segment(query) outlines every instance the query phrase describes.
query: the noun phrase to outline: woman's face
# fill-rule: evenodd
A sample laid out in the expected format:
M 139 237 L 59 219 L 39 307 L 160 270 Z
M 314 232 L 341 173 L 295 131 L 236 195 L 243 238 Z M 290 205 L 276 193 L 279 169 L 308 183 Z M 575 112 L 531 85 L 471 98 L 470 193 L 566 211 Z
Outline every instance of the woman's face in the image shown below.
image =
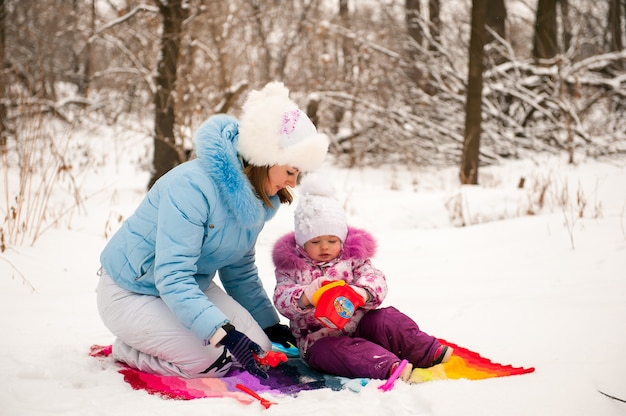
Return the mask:
M 288 187 L 295 188 L 297 183 L 297 179 L 300 172 L 298 169 L 288 165 L 273 165 L 268 170 L 268 176 L 266 180 L 265 187 L 266 194 L 269 196 L 274 196 L 282 189 Z

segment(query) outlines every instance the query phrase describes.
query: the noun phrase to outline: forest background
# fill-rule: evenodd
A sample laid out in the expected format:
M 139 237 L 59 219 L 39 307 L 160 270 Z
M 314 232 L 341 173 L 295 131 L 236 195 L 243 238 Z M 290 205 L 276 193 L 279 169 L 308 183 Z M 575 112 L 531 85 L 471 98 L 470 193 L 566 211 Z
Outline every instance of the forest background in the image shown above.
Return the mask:
M 570 163 L 576 163 L 576 155 L 602 159 L 626 152 L 626 51 L 624 47 L 626 4 L 625 0 L 454 0 L 359 1 L 157 0 L 0 0 L 0 150 L 5 188 L 0 250 L 34 240 L 46 229 L 80 208 L 80 171 L 102 164 L 107 155 L 66 151 L 81 144 L 72 137 L 108 127 L 116 136 L 140 143 L 148 136 L 153 139 L 136 165 L 152 172 L 147 187 L 171 168 L 193 156 L 193 130 L 210 115 L 226 111 L 236 116 L 247 92 L 274 80 L 283 81 L 317 126 L 331 137 L 331 155 L 339 166 L 350 167 L 396 164 L 400 166 L 459 166 L 460 183 L 479 184 L 479 167 L 539 153 L 567 153 Z M 58 187 L 74 196 L 75 203 L 51 213 L 46 204 Z M 19 168 L 19 182 L 8 181 L 9 166 Z

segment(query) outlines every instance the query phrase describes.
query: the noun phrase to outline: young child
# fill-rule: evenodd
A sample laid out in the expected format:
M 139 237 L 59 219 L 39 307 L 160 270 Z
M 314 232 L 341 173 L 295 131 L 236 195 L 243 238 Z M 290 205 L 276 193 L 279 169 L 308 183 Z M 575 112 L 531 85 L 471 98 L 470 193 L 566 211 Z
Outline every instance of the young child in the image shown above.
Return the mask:
M 409 362 L 399 378 L 405 381 L 409 379 L 413 367 L 424 368 L 448 361 L 452 353 L 452 347 L 441 345 L 436 338 L 422 331 L 412 319 L 393 307 L 379 308 L 387 294 L 386 277 L 370 263 L 377 247 L 374 238 L 367 231 L 347 226 L 344 211 L 333 194 L 333 187 L 318 173 L 311 173 L 301 181 L 301 197 L 295 212 L 295 230 L 279 239 L 272 250 L 277 282 L 273 299 L 278 312 L 290 319 L 291 330 L 296 338 L 301 357 L 313 368 L 319 371 L 351 378 L 364 377 L 386 380 L 404 358 Z M 358 308 L 343 329 L 328 328 L 314 316 L 314 294 L 325 281 L 343 280 L 363 299 L 364 305 Z

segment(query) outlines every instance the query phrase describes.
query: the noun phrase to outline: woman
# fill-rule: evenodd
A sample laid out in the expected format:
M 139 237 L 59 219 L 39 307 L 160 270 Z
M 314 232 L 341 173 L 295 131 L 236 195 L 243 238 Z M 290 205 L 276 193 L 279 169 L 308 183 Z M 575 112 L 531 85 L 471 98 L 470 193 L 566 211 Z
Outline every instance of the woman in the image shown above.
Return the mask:
M 266 221 L 274 216 L 280 204 L 293 202 L 289 188 L 295 188 L 299 173 L 316 169 L 322 163 L 328 148 L 328 137 L 318 133 L 309 119 L 288 97 L 289 92 L 283 84 L 274 82 L 259 91 L 252 91 L 244 105 L 240 122 L 226 114 L 213 116 L 200 126 L 195 136 L 197 158 L 177 166 L 158 180 L 138 207 L 106 245 L 100 257 L 102 267 L 97 294 L 99 312 L 105 325 L 117 338 L 113 345 L 113 357 L 133 368 L 152 373 L 187 377 L 221 377 L 231 368 L 233 359 L 257 377 L 267 377 L 253 357 L 271 349 L 271 342 L 289 343 L 294 341 L 287 327 L 280 324 L 278 315 L 263 287 L 255 263 L 255 242 Z M 217 273 L 223 290 L 213 280 Z

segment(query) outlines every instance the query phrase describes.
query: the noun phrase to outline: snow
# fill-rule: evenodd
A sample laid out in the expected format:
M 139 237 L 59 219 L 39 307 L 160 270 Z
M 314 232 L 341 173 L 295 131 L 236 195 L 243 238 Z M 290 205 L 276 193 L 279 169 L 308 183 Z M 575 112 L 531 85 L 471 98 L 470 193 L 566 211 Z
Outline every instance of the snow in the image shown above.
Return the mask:
M 137 156 L 119 140 L 92 140 L 100 146 L 117 146 L 104 157 L 96 157 L 104 163 L 76 173 L 84 201 L 82 209 L 47 230 L 31 245 L 11 246 L 0 255 L 0 385 L 0 415 L 17 416 L 68 415 L 197 415 L 218 414 L 259 415 L 316 415 L 325 413 L 371 415 L 567 415 L 624 415 L 626 405 L 599 394 L 598 387 L 622 398 L 626 396 L 626 177 L 626 160 L 597 161 L 580 158 L 577 165 L 568 165 L 565 158 L 550 156 L 480 168 L 481 186 L 459 186 L 456 169 L 386 167 L 349 170 L 326 164 L 352 225 L 369 229 L 378 239 L 379 249 L 373 263 L 386 273 L 391 290 L 385 304 L 395 306 L 414 318 L 425 331 L 473 350 L 499 363 L 537 368 L 532 374 L 478 381 L 458 380 L 436 381 L 418 385 L 399 383 L 386 394 L 377 390 L 378 382 L 372 382 L 360 392 L 307 391 L 296 398 L 284 397 L 266 411 L 258 402 L 247 406 L 230 399 L 165 400 L 131 388 L 114 369 L 87 355 L 91 344 L 110 344 L 114 339 L 99 319 L 95 299 L 99 253 L 110 235 L 141 200 L 149 174 L 137 170 Z M 292 229 L 292 207 L 283 207 L 260 235 L 257 250 L 258 264 L 267 289 L 271 292 L 274 283 L 270 252 L 274 240 Z M 12 169 L 2 173 L 10 180 L 0 186 L 0 195 L 10 194 L 17 182 Z M 525 177 L 525 187 L 517 188 L 520 178 Z M 67 205 L 72 199 L 57 192 Z M 146 150 L 134 142 L 132 149 Z

